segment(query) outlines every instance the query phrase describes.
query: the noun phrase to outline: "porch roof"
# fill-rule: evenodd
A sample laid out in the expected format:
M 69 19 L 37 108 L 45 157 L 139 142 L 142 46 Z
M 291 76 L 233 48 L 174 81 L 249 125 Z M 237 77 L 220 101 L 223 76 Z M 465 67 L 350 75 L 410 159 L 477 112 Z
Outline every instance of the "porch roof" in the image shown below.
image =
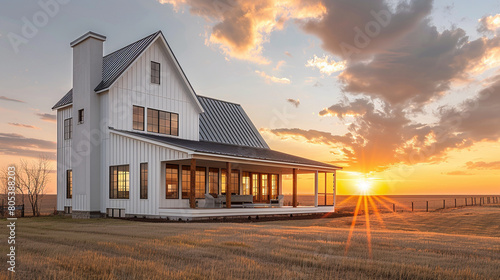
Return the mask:
M 166 136 L 155 135 L 137 132 L 127 131 L 110 128 L 113 131 L 137 137 L 145 140 L 149 140 L 166 144 L 199 153 L 253 159 L 272 161 L 284 163 L 300 164 L 310 167 L 319 167 L 325 169 L 342 169 L 342 167 L 337 166 L 300 157 L 276 151 L 270 149 L 226 144 L 204 141 L 197 141 L 182 139 Z

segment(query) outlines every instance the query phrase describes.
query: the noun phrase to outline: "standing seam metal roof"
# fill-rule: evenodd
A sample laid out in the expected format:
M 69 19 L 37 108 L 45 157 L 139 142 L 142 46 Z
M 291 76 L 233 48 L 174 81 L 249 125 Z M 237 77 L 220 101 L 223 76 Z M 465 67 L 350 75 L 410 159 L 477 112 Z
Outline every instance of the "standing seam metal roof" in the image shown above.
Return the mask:
M 200 141 L 206 141 L 229 144 L 269 149 L 267 144 L 264 140 L 243 109 L 241 105 L 198 95 L 198 99 L 206 112 L 200 114 Z

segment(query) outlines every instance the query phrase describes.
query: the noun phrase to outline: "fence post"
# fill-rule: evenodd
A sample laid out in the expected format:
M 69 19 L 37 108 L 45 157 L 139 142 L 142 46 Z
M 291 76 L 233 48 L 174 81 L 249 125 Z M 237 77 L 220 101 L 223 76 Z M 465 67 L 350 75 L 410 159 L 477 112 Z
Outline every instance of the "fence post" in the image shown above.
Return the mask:
M 480 196 L 479 202 L 479 206 L 482 206 L 482 198 Z
M 24 217 L 25 215 L 25 206 L 23 203 L 21 211 L 21 217 Z
M 415 203 L 411 202 L 412 210 L 413 213 L 414 211 L 414 204 Z
M 395 205 L 393 202 L 393 212 L 396 212 Z
M 477 205 L 477 202 L 475 196 L 473 199 L 473 205 Z
M 446 207 L 445 204 L 445 200 L 443 200 L 443 209 L 447 208 Z
M 457 199 L 455 198 L 454 200 L 455 204 L 455 209 L 457 206 Z
M 427 200 L 426 202 L 426 212 L 428 212 L 429 208 L 429 204 Z

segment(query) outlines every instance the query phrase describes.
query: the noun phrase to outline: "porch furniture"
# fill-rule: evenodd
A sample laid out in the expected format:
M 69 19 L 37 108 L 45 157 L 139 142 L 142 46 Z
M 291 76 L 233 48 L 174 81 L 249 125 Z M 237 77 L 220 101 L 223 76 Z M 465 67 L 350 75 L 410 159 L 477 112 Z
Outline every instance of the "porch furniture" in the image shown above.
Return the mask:
M 278 195 L 276 199 L 271 199 L 270 202 L 270 207 L 276 206 L 277 207 L 283 207 L 284 195 Z
M 231 195 L 231 207 L 238 208 L 236 207 L 249 208 L 253 208 L 253 196 L 251 195 Z M 226 196 L 224 195 L 219 195 L 217 199 L 220 198 L 222 203 L 220 204 L 225 205 L 226 200 Z
M 205 194 L 205 203 L 204 207 L 207 208 L 215 208 L 215 198 L 213 196 L 209 194 Z

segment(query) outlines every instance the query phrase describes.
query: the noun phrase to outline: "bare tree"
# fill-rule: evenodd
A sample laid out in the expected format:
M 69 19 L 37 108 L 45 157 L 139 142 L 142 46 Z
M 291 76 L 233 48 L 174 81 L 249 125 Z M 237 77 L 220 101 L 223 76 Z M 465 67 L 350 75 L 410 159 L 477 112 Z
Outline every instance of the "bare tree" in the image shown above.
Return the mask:
M 2 189 L 1 190 L 4 195 L 5 199 L 7 196 L 9 186 L 8 182 L 11 181 L 13 180 L 9 180 L 10 174 L 9 176 L 9 171 L 8 167 L 13 167 L 17 172 L 18 168 L 19 167 L 15 164 L 9 164 L 1 169 L 0 174 L 0 181 L 2 185 Z M 20 185 L 18 180 L 17 179 L 13 181 L 15 184 L 15 190 L 16 194 L 20 194 L 21 196 L 21 201 L 24 206 L 25 199 L 24 192 Z
M 50 162 L 47 156 L 40 156 L 37 160 L 27 161 L 23 159 L 21 160 L 17 170 L 17 179 L 19 183 L 21 189 L 27 194 L 32 210 L 34 216 L 40 216 L 40 202 L 45 194 L 46 190 L 46 186 L 49 180 L 48 176 L 50 172 Z

